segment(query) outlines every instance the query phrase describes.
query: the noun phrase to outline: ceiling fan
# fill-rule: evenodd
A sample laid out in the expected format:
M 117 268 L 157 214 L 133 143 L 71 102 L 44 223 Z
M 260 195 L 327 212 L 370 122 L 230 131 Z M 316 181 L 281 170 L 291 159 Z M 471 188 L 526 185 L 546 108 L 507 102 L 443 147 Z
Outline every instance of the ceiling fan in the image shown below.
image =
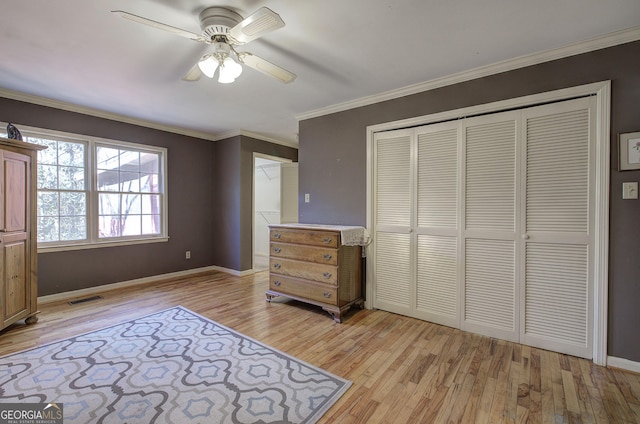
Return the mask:
M 199 16 L 202 33 L 198 34 L 136 15 L 120 10 L 111 11 L 124 18 L 175 34 L 195 41 L 213 45 L 213 51 L 206 54 L 183 76 L 183 80 L 190 81 L 199 80 L 202 74 L 213 79 L 217 69 L 219 83 L 232 83 L 242 72 L 242 64 L 275 78 L 284 83 L 289 83 L 295 80 L 296 75 L 289 71 L 249 52 L 236 50 L 236 46 L 240 46 L 250 42 L 268 33 L 285 26 L 284 22 L 278 14 L 266 7 L 262 7 L 246 18 L 227 8 L 214 6 L 204 9 Z

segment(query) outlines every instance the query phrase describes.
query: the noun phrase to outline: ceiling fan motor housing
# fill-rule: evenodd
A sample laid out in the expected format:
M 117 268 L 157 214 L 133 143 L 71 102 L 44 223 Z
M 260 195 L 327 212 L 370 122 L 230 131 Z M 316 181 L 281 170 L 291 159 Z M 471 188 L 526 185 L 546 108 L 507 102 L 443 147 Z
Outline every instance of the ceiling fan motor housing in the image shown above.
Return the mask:
M 212 39 L 216 36 L 221 35 L 227 36 L 231 28 L 232 28 L 242 21 L 242 16 L 232 10 L 222 7 L 210 7 L 203 10 L 199 15 L 200 23 L 203 35 Z

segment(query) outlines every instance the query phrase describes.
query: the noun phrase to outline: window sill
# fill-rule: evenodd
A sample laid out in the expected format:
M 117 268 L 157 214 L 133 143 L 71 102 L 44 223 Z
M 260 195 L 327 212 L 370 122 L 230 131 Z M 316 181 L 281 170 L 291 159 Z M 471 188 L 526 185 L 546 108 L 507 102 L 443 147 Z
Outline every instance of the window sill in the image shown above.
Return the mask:
M 165 242 L 169 242 L 169 237 L 156 237 L 158 238 L 135 239 L 111 241 L 100 242 L 80 244 L 74 244 L 42 247 L 38 247 L 37 252 L 40 253 L 45 253 L 66 251 L 81 250 L 109 247 L 125 246 L 132 245 Z

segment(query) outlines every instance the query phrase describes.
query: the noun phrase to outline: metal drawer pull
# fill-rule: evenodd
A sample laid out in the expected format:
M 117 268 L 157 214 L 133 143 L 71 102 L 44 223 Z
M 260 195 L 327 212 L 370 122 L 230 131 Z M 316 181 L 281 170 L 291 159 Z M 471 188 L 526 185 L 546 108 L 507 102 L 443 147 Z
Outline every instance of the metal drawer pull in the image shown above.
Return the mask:
M 323 275 L 323 277 L 327 279 L 331 278 L 332 274 L 328 272 L 324 272 Z
M 274 250 L 275 253 L 279 253 L 281 252 L 281 248 L 277 247 L 275 247 Z
M 329 298 L 331 297 L 331 293 L 330 292 L 326 292 L 326 290 L 323 294 L 323 295 L 325 298 Z
M 329 260 L 332 259 L 332 255 L 330 254 L 325 253 L 323 256 L 323 257 L 325 260 Z
M 323 243 L 328 244 L 332 242 L 332 239 L 328 237 L 324 237 L 326 238 L 323 238 Z
M 277 263 L 276 263 L 273 265 L 275 269 L 279 269 L 281 268 L 281 264 Z
M 274 280 L 274 285 L 276 286 L 280 286 L 281 284 L 281 282 L 277 280 L 275 282 Z
M 281 238 L 281 234 L 276 232 L 276 233 L 273 234 L 273 236 L 275 239 L 279 239 Z

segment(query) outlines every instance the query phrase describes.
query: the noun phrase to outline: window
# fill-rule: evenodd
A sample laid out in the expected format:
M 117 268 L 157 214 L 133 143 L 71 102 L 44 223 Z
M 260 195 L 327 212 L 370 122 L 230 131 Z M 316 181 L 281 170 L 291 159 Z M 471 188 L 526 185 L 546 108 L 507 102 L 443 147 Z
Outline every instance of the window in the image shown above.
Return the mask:
M 70 249 L 167 240 L 166 183 L 166 149 L 157 147 L 27 128 L 19 126 L 25 141 L 48 146 L 38 153 L 37 207 L 38 233 L 38 247 L 40 251 Z

